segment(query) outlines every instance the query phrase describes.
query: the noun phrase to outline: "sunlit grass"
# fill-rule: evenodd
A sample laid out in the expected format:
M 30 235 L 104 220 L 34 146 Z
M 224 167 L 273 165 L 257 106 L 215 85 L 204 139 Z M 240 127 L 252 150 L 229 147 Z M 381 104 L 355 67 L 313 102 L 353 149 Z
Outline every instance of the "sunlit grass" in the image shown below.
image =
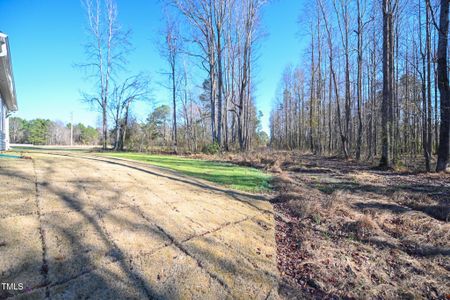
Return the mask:
M 137 153 L 108 153 L 102 155 L 135 160 L 145 162 L 149 164 L 174 170 L 186 175 L 202 179 L 234 189 L 243 191 L 256 192 L 266 191 L 270 189 L 269 181 L 271 176 L 257 169 L 239 166 L 233 164 L 204 160 L 186 158 L 177 156 L 165 155 L 153 155 Z

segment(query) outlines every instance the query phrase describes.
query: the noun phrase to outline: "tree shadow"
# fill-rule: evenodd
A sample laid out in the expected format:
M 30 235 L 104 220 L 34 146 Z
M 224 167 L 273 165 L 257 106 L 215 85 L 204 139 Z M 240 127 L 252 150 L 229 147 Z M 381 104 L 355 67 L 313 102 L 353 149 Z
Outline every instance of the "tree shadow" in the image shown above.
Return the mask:
M 40 270 L 33 273 L 42 275 L 42 279 L 39 285 L 25 287 L 21 294 L 33 294 L 42 289 L 46 290 L 45 295 L 49 297 L 49 290 L 62 286 L 67 286 L 62 294 L 70 293 L 74 296 L 79 296 L 86 292 L 85 297 L 90 297 L 90 292 L 99 292 L 112 297 L 117 299 L 124 298 L 136 298 L 136 292 L 129 288 L 118 288 L 118 281 L 106 278 L 115 274 L 108 272 L 108 268 L 103 268 L 96 265 L 89 253 L 96 251 L 91 245 L 83 244 L 79 235 L 74 235 L 73 228 L 67 228 L 54 221 L 61 221 L 57 216 L 73 213 L 79 214 L 81 219 L 73 225 L 83 227 L 83 223 L 87 223 L 95 229 L 95 235 L 108 250 L 104 255 L 112 257 L 107 265 L 116 263 L 126 278 L 127 284 L 122 284 L 123 287 L 138 283 L 137 289 L 143 289 L 137 293 L 145 295 L 149 298 L 159 297 L 148 284 L 127 262 L 123 251 L 115 245 L 102 227 L 100 221 L 102 208 L 93 207 L 90 213 L 80 200 L 62 189 L 51 186 L 45 181 L 36 180 L 36 192 L 43 187 L 47 188 L 47 192 L 57 196 L 59 200 L 63 201 L 69 210 L 43 213 L 42 211 L 38 212 L 39 223 L 44 233 L 42 249 L 44 253 L 40 254 L 36 253 L 34 260 L 40 257 L 45 257 L 45 261 L 41 261 Z M 48 256 L 47 250 L 50 237 L 47 234 L 52 234 L 56 237 L 63 238 L 70 241 L 70 249 L 73 253 L 71 257 L 59 258 L 60 262 Z M 88 282 L 96 282 L 92 287 L 93 291 L 87 291 L 84 287 L 70 292 L 70 286 L 78 280 L 83 280 L 84 277 L 92 277 Z M 2 270 L 2 274 L 18 274 L 23 270 L 23 265 L 30 265 L 29 260 L 18 265 L 14 269 Z M 13 173 L 0 170 L 1 173 L 18 180 L 28 180 L 27 176 L 17 171 Z M 43 168 L 45 176 L 50 176 L 55 173 L 55 169 L 48 166 Z M 10 292 L 4 292 L 3 298 L 13 296 Z M 80 184 L 76 184 L 77 189 L 81 192 L 84 187 Z M 59 274 L 52 274 L 53 270 L 59 270 Z M 49 277 L 57 277 L 57 280 L 49 280 Z M 101 188 L 114 189 L 107 185 Z M 115 199 L 105 199 L 105 201 L 112 201 Z M 31 262 L 32 266 L 37 264 Z
M 400 185 L 391 185 L 383 186 L 371 184 L 363 184 L 353 181 L 344 181 L 340 182 L 325 183 L 317 182 L 308 183 L 309 187 L 317 189 L 329 195 L 333 194 L 337 191 L 348 191 L 353 194 L 364 196 L 369 193 L 390 198 L 399 204 L 373 203 L 359 203 L 354 206 L 362 209 L 367 208 L 371 208 L 385 210 L 389 210 L 395 213 L 401 213 L 410 210 L 420 211 L 432 217 L 441 221 L 448 221 L 450 214 L 450 188 L 450 184 L 447 186 L 436 186 L 432 184 Z M 395 200 L 398 194 L 405 199 Z M 427 196 L 431 201 L 425 200 Z
M 442 255 L 443 257 L 450 256 L 450 248 L 428 245 L 421 244 L 408 240 L 404 241 L 398 245 L 385 240 L 370 238 L 364 238 L 359 241 L 369 244 L 374 245 L 382 249 L 386 249 L 399 250 L 403 251 L 409 255 L 417 257 L 430 257 Z
M 271 197 L 264 195 L 247 193 L 211 185 L 205 182 L 186 176 L 175 171 L 143 163 L 116 158 L 110 158 L 106 159 L 97 157 L 77 156 L 75 158 L 97 161 L 113 165 L 124 167 L 171 180 L 203 189 L 227 195 L 238 201 L 246 204 L 264 213 L 272 214 L 271 211 L 260 207 L 252 203 L 260 201 L 265 202 L 269 202 Z M 62 155 L 71 157 L 70 155 Z
M 64 209 L 42 211 L 43 207 L 38 207 L 38 212 L 31 212 L 26 214 L 0 217 L 0 229 L 2 229 L 2 220 L 9 218 L 33 217 L 38 219 L 43 232 L 41 249 L 34 249 L 35 253 L 15 263 L 4 270 L 0 270 L 0 279 L 7 282 L 12 281 L 18 276 L 30 280 L 39 275 L 38 283 L 26 284 L 24 291 L 1 291 L 0 300 L 17 296 L 28 298 L 50 298 L 54 296 L 65 298 L 126 299 L 138 298 L 161 299 L 180 298 L 183 294 L 176 279 L 166 283 L 161 287 L 155 287 L 136 265 L 134 261 L 143 255 L 152 255 L 162 249 L 172 245 L 194 260 L 207 276 L 222 287 L 226 295 L 230 296 L 230 288 L 209 268 L 204 267 L 208 259 L 216 256 L 212 243 L 207 251 L 192 246 L 188 249 L 162 228 L 148 220 L 142 223 L 138 221 L 144 213 L 139 206 L 128 203 L 123 194 L 113 183 L 101 182 L 101 190 L 117 191 L 110 195 L 105 195 L 101 203 L 96 203 L 80 196 L 86 193 L 87 180 L 70 181 L 74 190 L 69 192 L 57 184 L 51 184 L 45 179 L 54 177 L 59 173 L 51 160 L 44 161 L 40 167 L 34 182 L 30 182 L 29 174 L 16 169 L 0 169 L 1 174 L 36 186 L 36 196 L 47 197 L 39 194 L 40 189 L 45 189 L 48 194 L 55 195 L 64 205 Z M 122 249 L 105 225 L 105 217 L 109 217 L 118 231 L 124 228 L 139 228 L 149 236 L 168 241 L 155 249 L 151 249 L 135 256 Z M 130 165 L 93 158 L 88 158 L 98 161 L 132 169 L 218 192 L 224 193 L 261 211 L 267 212 L 251 204 L 251 197 L 261 200 L 258 196 L 255 196 L 208 186 L 194 180 L 180 178 L 176 175 L 166 175 Z M 235 262 L 224 259 L 214 258 L 220 267 L 232 273 L 235 268 L 240 270 L 240 276 L 250 283 L 254 281 L 253 273 L 244 269 Z M 66 253 L 55 255 L 57 240 L 66 240 Z M 128 208 L 132 215 L 126 218 L 109 213 L 124 207 Z M 95 244 L 90 243 L 87 236 L 91 234 L 96 240 Z M 29 189 L 21 186 L 18 191 L 29 194 Z M 27 241 L 22 240 L 17 243 L 27 249 Z M 275 282 L 276 274 L 265 274 Z M 0 246 L 0 252 L 10 244 L 6 240 L 6 246 Z M 111 206 L 103 204 L 112 202 Z M 0 199 L 10 201 L 16 199 Z M 70 216 L 76 216 L 75 221 Z
M 376 202 L 367 202 L 369 203 L 363 202 L 358 202 L 352 205 L 361 210 L 370 209 L 383 210 L 387 210 L 396 214 L 406 213 L 405 212 L 409 211 L 411 210 L 407 208 L 399 205 L 393 204 L 384 203 Z

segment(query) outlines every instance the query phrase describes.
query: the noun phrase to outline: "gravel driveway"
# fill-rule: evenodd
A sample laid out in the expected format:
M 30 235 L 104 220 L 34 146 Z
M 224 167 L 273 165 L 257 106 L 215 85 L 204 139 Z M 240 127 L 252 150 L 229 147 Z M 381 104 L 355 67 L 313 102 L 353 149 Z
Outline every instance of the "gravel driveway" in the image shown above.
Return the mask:
M 33 159 L 10 160 L 0 158 L 0 283 L 0 298 L 51 299 L 143 299 L 150 298 L 173 299 L 220 299 L 229 298 L 252 299 L 279 298 L 272 207 L 266 198 L 225 189 L 169 171 L 135 162 L 77 154 L 68 155 L 32 153 Z

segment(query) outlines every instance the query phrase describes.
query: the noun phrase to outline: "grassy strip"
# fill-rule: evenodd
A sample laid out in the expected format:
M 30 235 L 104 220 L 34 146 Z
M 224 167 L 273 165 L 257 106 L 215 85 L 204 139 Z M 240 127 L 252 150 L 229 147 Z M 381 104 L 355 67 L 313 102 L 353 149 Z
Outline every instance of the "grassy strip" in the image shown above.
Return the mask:
M 136 153 L 110 153 L 101 155 L 130 159 L 145 162 L 149 164 L 174 170 L 186 175 L 202 179 L 237 190 L 252 192 L 257 192 L 266 191 L 270 189 L 269 181 L 271 176 L 259 170 L 253 168 L 243 167 L 227 163 L 204 160 L 186 158 L 177 156 L 161 155 L 152 155 Z

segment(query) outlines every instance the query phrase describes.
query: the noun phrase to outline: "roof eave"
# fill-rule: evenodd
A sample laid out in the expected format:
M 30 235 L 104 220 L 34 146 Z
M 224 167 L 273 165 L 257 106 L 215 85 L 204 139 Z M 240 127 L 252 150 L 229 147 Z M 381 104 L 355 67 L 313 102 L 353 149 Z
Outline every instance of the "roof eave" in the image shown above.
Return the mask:
M 12 70 L 11 52 L 9 46 L 8 36 L 0 32 L 0 85 L 1 95 L 9 111 L 17 111 L 18 109 L 15 87 L 14 78 Z

